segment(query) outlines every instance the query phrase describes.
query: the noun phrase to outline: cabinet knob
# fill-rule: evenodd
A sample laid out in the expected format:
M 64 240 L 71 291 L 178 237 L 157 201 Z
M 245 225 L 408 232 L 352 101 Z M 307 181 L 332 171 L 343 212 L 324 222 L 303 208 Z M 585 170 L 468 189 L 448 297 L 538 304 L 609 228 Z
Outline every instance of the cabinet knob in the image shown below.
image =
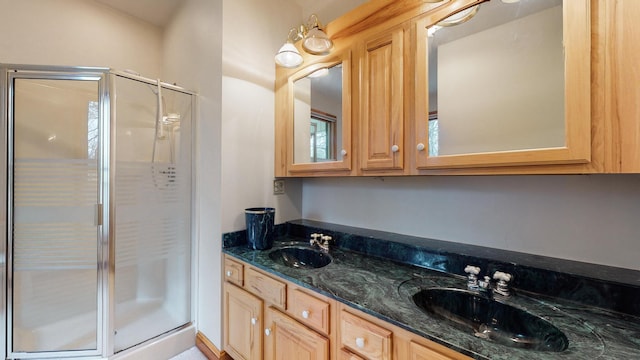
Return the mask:
M 397 145 L 393 145 L 391 148 L 392 152 L 396 153 L 397 152 L 399 151 L 399 146 Z
M 304 319 L 308 319 L 310 315 L 310 312 L 306 310 L 303 310 L 301 314 Z
M 267 328 L 266 327 L 265 331 L 264 331 L 266 336 L 270 336 L 271 332 L 271 329 Z
M 425 145 L 422 143 L 417 144 L 417 147 L 416 147 L 418 151 L 423 151 L 425 149 Z
M 251 323 L 252 325 L 256 325 L 258 320 L 258 319 L 254 317 L 255 318 L 251 318 Z
M 226 276 L 228 277 L 231 277 L 233 273 L 231 270 L 229 270 L 226 272 Z
M 344 156 L 348 155 L 347 154 L 347 151 L 344 149 L 341 150 L 341 155 Z
M 355 340 L 357 348 L 363 349 L 365 346 L 365 339 L 360 337 L 359 337 Z

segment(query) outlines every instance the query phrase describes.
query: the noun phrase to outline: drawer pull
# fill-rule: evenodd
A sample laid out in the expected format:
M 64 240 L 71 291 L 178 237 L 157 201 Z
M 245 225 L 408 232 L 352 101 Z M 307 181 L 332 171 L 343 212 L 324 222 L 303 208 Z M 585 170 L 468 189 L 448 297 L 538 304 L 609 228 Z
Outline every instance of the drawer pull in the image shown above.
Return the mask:
M 226 272 L 227 277 L 231 277 L 233 273 L 230 269 L 229 271 Z
M 258 319 L 254 317 L 255 318 L 251 318 L 251 323 L 252 325 L 256 325 L 258 320 Z
M 363 349 L 365 346 L 365 339 L 360 337 L 357 337 L 355 341 L 357 347 L 361 349 Z
M 266 336 L 270 336 L 271 332 L 271 329 L 267 328 L 266 327 L 265 331 L 264 331 Z
M 304 319 L 308 319 L 310 315 L 310 312 L 306 310 L 303 310 L 301 314 Z

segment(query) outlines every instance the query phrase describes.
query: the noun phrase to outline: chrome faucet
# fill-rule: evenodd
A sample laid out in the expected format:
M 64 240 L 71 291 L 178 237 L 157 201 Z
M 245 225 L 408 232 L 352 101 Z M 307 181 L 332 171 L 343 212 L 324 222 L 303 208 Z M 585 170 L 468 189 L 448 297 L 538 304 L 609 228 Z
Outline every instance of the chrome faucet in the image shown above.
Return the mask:
M 496 271 L 493 276 L 493 279 L 497 281 L 493 288 L 491 282 L 491 277 L 485 275 L 482 280 L 478 280 L 478 275 L 480 272 L 480 268 L 475 266 L 467 265 L 464 270 L 467 275 L 467 286 L 470 291 L 474 291 L 486 293 L 490 296 L 494 294 L 497 294 L 504 297 L 508 297 L 511 295 L 508 283 L 512 279 L 512 275 L 501 271 Z
M 332 237 L 330 236 L 318 233 L 313 233 L 309 236 L 311 237 L 310 241 L 310 245 L 312 246 L 317 245 L 322 251 L 327 252 L 329 251 L 330 247 L 330 242 L 332 241 Z

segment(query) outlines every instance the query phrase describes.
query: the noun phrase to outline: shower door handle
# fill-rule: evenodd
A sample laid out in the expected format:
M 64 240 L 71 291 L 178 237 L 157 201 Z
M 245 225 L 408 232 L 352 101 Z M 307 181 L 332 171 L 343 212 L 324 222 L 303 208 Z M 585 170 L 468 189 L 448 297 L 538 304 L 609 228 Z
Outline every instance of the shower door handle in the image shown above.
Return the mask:
M 95 217 L 94 222 L 95 226 L 99 226 L 103 225 L 103 204 L 96 204 L 95 207 Z

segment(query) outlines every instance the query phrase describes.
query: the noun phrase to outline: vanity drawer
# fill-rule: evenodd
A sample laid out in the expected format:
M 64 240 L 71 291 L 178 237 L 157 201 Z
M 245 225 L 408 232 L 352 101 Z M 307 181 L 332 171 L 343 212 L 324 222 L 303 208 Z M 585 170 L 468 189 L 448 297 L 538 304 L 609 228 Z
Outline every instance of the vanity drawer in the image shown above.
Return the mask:
M 330 329 L 330 304 L 327 302 L 307 294 L 300 290 L 294 289 L 288 292 L 288 312 L 299 321 L 325 334 L 328 334 Z
M 343 310 L 340 315 L 340 338 L 341 346 L 359 355 L 368 359 L 372 359 L 391 360 L 392 343 L 391 345 L 392 332 L 379 326 Z
M 266 303 L 271 304 L 284 310 L 286 303 L 286 284 L 256 270 L 252 268 L 247 268 L 245 274 L 245 288 L 257 296 L 263 299 Z
M 233 260 L 228 257 L 225 257 L 224 274 L 225 280 L 229 282 L 233 283 L 241 287 L 243 286 L 243 264 Z

